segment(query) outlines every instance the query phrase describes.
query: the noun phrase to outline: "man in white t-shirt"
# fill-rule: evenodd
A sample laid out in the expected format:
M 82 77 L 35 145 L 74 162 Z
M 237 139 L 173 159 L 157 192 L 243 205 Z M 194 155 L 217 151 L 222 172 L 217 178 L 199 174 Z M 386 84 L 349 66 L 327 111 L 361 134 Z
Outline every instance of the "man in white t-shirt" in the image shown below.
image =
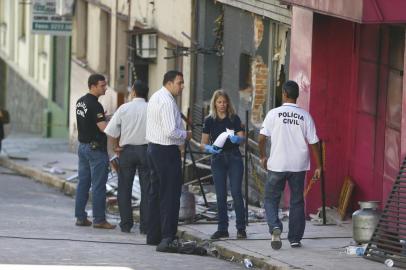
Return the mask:
M 292 81 L 288 81 L 283 84 L 282 95 L 283 105 L 268 112 L 265 118 L 260 131 L 259 140 L 260 159 L 263 167 L 268 170 L 268 176 L 265 188 L 265 208 L 270 232 L 272 236 L 271 245 L 273 249 L 280 249 L 282 245 L 280 236 L 283 229 L 282 224 L 278 217 L 278 212 L 281 196 L 287 180 L 289 185 L 291 193 L 290 201 L 289 228 L 288 237 L 291 247 L 301 247 L 301 240 L 303 236 L 305 227 L 304 199 L 303 195 L 305 174 L 310 168 L 309 146 L 310 144 L 317 166 L 314 173 L 313 179 L 319 179 L 321 175 L 321 165 L 318 139 L 313 119 L 308 112 L 297 106 L 296 101 L 299 95 L 299 88 L 296 82 Z M 271 146 L 269 158 L 267 158 L 265 149 L 267 136 L 271 138 Z

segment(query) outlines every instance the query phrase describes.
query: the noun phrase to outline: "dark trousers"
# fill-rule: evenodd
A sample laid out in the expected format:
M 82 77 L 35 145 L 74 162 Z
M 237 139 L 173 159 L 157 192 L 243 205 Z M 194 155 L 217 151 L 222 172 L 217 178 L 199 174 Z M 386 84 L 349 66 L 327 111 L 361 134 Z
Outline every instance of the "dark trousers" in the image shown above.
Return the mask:
M 0 151 L 1 153 L 2 145 L 2 141 L 4 138 L 4 130 L 3 123 L 0 122 Z
M 125 145 L 120 155 L 119 160 L 118 187 L 118 202 L 121 221 L 120 222 L 120 228 L 130 230 L 134 223 L 131 203 L 133 182 L 136 171 L 138 168 L 139 179 L 141 191 L 140 214 L 140 232 L 146 232 L 148 227 L 147 223 L 148 209 L 148 200 L 149 176 L 149 170 L 147 162 L 147 145 Z
M 176 235 L 178 222 L 182 180 L 181 165 L 181 157 L 179 149 L 177 145 L 172 145 L 168 146 L 149 143 L 147 152 L 148 162 L 150 169 L 150 179 L 151 183 L 149 193 L 149 207 L 150 213 L 148 222 L 149 226 L 147 234 L 147 244 L 157 244 L 162 240 L 173 240 Z

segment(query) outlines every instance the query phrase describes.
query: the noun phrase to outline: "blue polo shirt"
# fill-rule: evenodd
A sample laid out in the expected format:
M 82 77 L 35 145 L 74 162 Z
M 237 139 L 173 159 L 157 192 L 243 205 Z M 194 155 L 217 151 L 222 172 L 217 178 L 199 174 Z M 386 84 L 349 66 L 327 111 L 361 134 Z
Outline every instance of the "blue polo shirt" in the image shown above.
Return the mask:
M 206 117 L 204 123 L 202 132 L 209 135 L 210 139 L 210 143 L 213 144 L 213 143 L 221 133 L 226 131 L 226 129 L 234 130 L 235 134 L 238 132 L 243 131 L 243 129 L 241 125 L 241 121 L 237 114 L 232 116 L 221 119 L 217 118 L 215 119 L 210 116 Z M 239 149 L 239 144 L 233 144 L 228 137 L 222 149 L 224 150 Z

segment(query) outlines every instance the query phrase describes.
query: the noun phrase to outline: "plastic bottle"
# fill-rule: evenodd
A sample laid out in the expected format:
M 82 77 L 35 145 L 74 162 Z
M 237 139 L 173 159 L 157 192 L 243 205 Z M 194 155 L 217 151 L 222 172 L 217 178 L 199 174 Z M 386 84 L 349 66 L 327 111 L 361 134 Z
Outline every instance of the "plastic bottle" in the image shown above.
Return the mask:
M 354 246 L 348 246 L 346 249 L 346 254 L 351 255 L 363 256 L 365 252 L 365 248 L 364 247 Z
M 253 266 L 253 265 L 250 259 L 246 258 L 243 260 L 243 261 L 246 268 L 252 268 Z

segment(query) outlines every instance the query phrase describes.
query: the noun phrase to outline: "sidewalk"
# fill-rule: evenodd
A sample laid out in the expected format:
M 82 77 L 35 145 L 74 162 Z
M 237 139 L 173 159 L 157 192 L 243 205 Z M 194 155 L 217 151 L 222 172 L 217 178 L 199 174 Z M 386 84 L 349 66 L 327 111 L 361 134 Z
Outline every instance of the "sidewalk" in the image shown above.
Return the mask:
M 346 223 L 341 226 L 317 226 L 308 222 L 301 248 L 291 249 L 286 238 L 286 232 L 282 233 L 283 247 L 277 251 L 272 250 L 270 244 L 270 237 L 267 224 L 263 222 L 259 223 L 251 223 L 247 228 L 248 240 L 236 240 L 235 222 L 231 221 L 229 230 L 230 234 L 230 239 L 212 242 L 212 246 L 216 249 L 220 257 L 228 260 L 241 261 L 245 258 L 250 258 L 257 269 L 348 269 L 352 270 L 369 269 L 373 270 L 386 268 L 384 264 L 367 260 L 361 257 L 345 254 L 345 247 L 352 244 L 352 226 L 350 222 Z M 30 177 L 37 181 L 54 187 L 68 195 L 74 195 L 76 184 L 66 181 L 67 178 L 77 173 L 77 157 L 76 153 L 69 152 L 69 146 L 66 140 L 58 139 L 47 139 L 21 134 L 14 134 L 3 140 L 3 155 L 0 155 L 0 165 L 11 169 L 19 173 Z M 183 224 L 179 226 L 179 234 L 183 239 L 207 240 L 217 228 L 217 224 Z M 53 174 L 47 170 L 53 167 L 63 170 L 66 174 Z M 4 152 L 10 156 L 18 159 L 7 158 Z M 284 222 L 284 229 L 288 228 L 288 224 Z M 29 160 L 21 160 L 22 156 Z M 72 224 L 74 219 L 72 215 Z

